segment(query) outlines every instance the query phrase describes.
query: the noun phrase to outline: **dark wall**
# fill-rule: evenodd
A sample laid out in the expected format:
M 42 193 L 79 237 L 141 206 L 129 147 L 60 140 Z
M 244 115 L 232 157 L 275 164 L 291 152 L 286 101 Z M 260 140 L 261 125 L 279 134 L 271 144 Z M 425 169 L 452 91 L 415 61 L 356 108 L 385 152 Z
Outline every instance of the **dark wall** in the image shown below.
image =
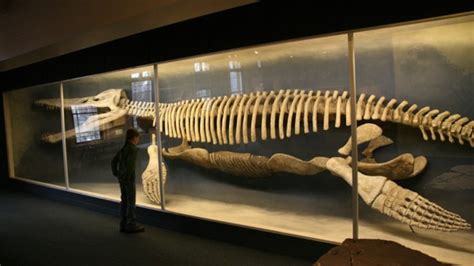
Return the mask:
M 470 11 L 474 10 L 474 5 L 465 1 L 450 2 L 449 5 L 443 2 L 430 2 L 429 6 L 418 7 L 392 3 L 382 6 L 334 1 L 326 2 L 325 5 L 281 4 L 268 1 L 261 2 L 190 20 L 138 34 L 23 67 L 0 73 L 0 86 L 3 91 L 109 71 L 222 50 L 315 35 L 388 24 Z M 3 108 L 1 108 L 0 129 L 0 161 L 0 177 L 7 177 L 6 150 L 3 117 Z

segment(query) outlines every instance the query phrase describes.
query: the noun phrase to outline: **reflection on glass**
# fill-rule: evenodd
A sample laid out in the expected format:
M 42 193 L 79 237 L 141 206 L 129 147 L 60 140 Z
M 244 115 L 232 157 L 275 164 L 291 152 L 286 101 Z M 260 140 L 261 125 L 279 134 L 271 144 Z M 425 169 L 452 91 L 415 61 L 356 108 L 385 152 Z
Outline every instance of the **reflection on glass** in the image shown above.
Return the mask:
M 472 128 L 474 113 L 472 102 L 474 95 L 474 70 L 473 66 L 474 50 L 473 32 L 474 26 L 474 15 L 414 24 L 355 33 L 358 93 L 368 95 L 361 105 L 375 106 L 381 96 L 387 98 L 379 110 L 386 110 L 385 119 L 380 122 L 380 117 L 372 116 L 383 129 L 383 133 L 390 141 L 380 147 L 371 159 L 380 162 L 388 162 L 402 154 L 406 157 L 424 158 L 428 165 L 415 174 L 393 182 L 408 190 L 392 189 L 385 205 L 379 202 L 379 206 L 384 206 L 386 214 L 391 205 L 396 211 L 386 216 L 361 209 L 360 238 L 381 238 L 391 240 L 423 252 L 445 262 L 464 265 L 471 265 L 474 259 L 473 232 L 467 225 L 474 223 L 474 201 L 472 137 L 469 132 Z M 416 163 L 406 162 L 404 166 L 417 167 Z M 375 98 L 371 105 L 368 100 L 369 97 Z M 399 172 L 403 165 L 399 164 L 396 168 Z
M 348 87 L 347 39 L 344 35 L 265 46 L 219 53 L 186 60 L 180 60 L 159 65 L 159 74 L 163 157 L 167 167 L 166 206 L 168 210 L 211 219 L 329 241 L 342 241 L 351 235 L 351 190 L 342 178 L 335 177 L 325 170 L 325 156 L 333 156 L 350 136 L 350 127 L 334 126 L 337 100 Z M 342 102 L 346 104 L 347 96 Z
M 154 133 L 153 120 L 155 114 L 153 101 L 154 97 L 152 81 L 153 72 L 152 67 L 141 67 L 133 69 L 103 74 L 68 81 L 64 82 L 65 121 L 67 132 L 66 146 L 68 154 L 69 182 L 72 189 L 96 193 L 117 199 L 121 198 L 118 181 L 112 174 L 111 165 L 112 157 L 124 146 L 126 130 L 130 128 L 136 128 L 140 134 L 140 142 L 137 146 L 139 151 L 136 166 L 137 203 L 148 204 L 154 203 L 146 195 L 142 181 L 142 176 L 150 162 L 148 147 L 153 144 L 152 137 Z M 155 174 L 148 178 L 154 181 L 158 180 L 157 171 L 153 168 Z
M 74 127 L 76 139 L 76 143 L 86 142 L 95 140 L 99 140 L 101 138 L 99 128 L 99 122 L 93 122 L 92 125 L 91 130 L 80 127 L 91 117 L 95 117 L 98 113 L 96 107 L 92 106 L 78 106 L 72 105 L 71 109 L 74 122 Z
M 64 169 L 62 147 L 60 141 L 62 136 L 61 131 L 60 101 L 46 100 L 44 99 L 59 99 L 60 92 L 59 83 L 44 85 L 18 90 L 12 91 L 7 94 L 10 117 L 11 131 L 15 176 L 57 185 L 65 186 Z M 56 142 L 53 144 L 49 143 L 52 141 Z

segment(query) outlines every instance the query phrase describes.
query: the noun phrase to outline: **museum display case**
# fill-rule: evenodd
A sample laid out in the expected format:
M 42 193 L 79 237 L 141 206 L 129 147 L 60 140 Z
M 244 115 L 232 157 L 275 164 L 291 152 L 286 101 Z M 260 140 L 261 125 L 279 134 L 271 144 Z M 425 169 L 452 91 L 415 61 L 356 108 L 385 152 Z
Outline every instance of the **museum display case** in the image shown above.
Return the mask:
M 395 181 L 401 186 L 418 193 L 425 198 L 458 215 L 470 222 L 474 221 L 474 188 L 473 125 L 474 109 L 472 105 L 474 93 L 474 42 L 474 15 L 446 19 L 357 32 L 354 35 L 357 81 L 357 90 L 359 95 L 364 94 L 367 104 L 372 96 L 372 106 L 375 106 L 381 97 L 385 97 L 384 105 L 393 104 L 394 116 L 378 123 L 383 129 L 383 135 L 390 139 L 393 143 L 377 150 L 374 157 L 379 162 L 386 162 L 410 153 L 415 159 L 424 157 L 427 161 L 427 166 L 420 174 Z M 471 264 L 474 260 L 472 243 L 474 236 L 472 229 L 453 232 L 442 232 L 413 228 L 413 232 L 404 224 L 369 210 L 361 209 L 360 218 L 360 238 L 381 238 L 394 241 L 427 253 L 443 261 L 465 265 Z M 415 204 L 410 208 L 419 208 L 417 212 L 436 213 Z M 424 221 L 413 217 L 412 224 L 422 223 L 422 228 Z M 366 122 L 367 117 L 363 117 L 359 123 Z M 374 120 L 373 114 L 368 120 Z
M 61 186 L 70 191 L 115 200 L 120 198 L 118 183 L 111 171 L 110 161 L 123 144 L 126 130 L 132 126 L 141 132 L 137 164 L 137 201 L 139 206 L 212 221 L 329 243 L 339 243 L 352 236 L 393 240 L 446 262 L 469 265 L 474 259 L 474 250 L 470 244 L 474 239 L 470 224 L 474 219 L 472 210 L 474 125 L 472 100 L 474 44 L 474 14 L 464 14 L 427 20 L 241 48 L 174 60 L 12 91 L 4 94 L 11 177 Z
M 5 111 L 5 121 L 6 121 L 10 145 L 9 154 L 10 155 L 9 162 L 10 175 L 30 180 L 37 181 L 62 187 L 66 186 L 64 175 L 62 147 L 46 145 L 42 140 L 47 132 L 61 132 L 61 118 L 59 108 L 52 107 L 48 108 L 34 102 L 38 99 L 47 98 L 60 98 L 60 83 L 53 83 L 16 90 L 4 93 Z M 56 111 L 53 115 L 48 115 L 53 109 Z
M 163 156 L 167 166 L 166 210 L 220 221 L 333 242 L 339 242 L 351 235 L 351 189 L 345 182 L 320 168 L 318 163 L 325 160 L 320 156 L 331 156 L 350 136 L 350 127 L 327 127 L 323 122 L 324 101 L 315 102 L 316 97 L 332 96 L 336 92 L 343 93 L 349 86 L 347 37 L 343 34 L 333 36 L 241 49 L 158 64 L 160 103 L 171 105 L 164 112 L 164 116 L 175 120 L 177 126 L 162 124 Z M 316 105 L 320 116 L 310 117 Z M 280 106 L 287 106 L 287 111 L 279 111 Z

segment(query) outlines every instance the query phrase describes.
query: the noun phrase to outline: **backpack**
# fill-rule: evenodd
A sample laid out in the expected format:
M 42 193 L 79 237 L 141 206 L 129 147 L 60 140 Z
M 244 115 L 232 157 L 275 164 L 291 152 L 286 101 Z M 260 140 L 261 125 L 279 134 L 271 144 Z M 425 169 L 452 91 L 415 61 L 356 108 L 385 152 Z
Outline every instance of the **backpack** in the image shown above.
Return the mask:
M 113 175 L 119 179 L 123 178 L 126 174 L 126 164 L 124 156 L 124 148 L 123 148 L 119 150 L 113 158 L 111 164 L 112 171 Z

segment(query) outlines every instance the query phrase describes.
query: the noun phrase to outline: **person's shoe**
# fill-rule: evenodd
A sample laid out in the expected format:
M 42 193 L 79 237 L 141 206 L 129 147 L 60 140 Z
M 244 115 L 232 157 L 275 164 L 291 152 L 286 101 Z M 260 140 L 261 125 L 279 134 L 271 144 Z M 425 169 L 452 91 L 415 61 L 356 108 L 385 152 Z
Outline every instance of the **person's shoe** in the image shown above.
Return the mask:
M 133 233 L 144 232 L 144 227 L 140 225 L 134 224 L 132 225 L 130 225 L 125 228 L 124 228 L 123 232 L 128 233 Z M 122 233 L 122 230 L 121 231 Z

